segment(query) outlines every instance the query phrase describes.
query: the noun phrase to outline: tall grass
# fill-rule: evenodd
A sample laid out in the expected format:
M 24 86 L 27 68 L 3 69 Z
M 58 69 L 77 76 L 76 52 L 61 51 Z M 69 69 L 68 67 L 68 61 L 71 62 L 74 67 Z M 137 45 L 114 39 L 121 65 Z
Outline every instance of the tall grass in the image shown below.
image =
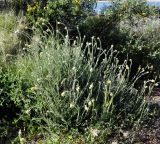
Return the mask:
M 0 43 L 0 53 L 3 53 L 4 55 L 5 51 L 6 51 L 17 42 L 17 40 L 15 36 L 14 35 L 14 30 L 16 23 L 16 19 L 14 15 L 10 12 L 8 13 L 4 12 L 0 14 L 0 38 L 1 36 Z
M 1 12 L 0 15 L 0 35 L 1 39 L 0 40 L 0 57 L 4 58 L 3 59 L 3 61 L 5 61 L 11 58 L 11 57 L 15 57 L 22 49 L 28 37 L 28 34 L 26 33 L 27 25 L 26 19 L 21 15 L 17 16 L 15 16 L 13 11 L 8 11 L 10 12 Z

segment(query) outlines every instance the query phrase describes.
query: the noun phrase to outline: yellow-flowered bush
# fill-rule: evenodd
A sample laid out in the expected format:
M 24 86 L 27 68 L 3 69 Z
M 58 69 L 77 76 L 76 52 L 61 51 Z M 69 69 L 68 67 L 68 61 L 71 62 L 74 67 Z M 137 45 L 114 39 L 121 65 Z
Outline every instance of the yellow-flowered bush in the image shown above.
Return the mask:
M 57 21 L 62 23 L 67 27 L 70 29 L 72 29 L 76 28 L 79 23 L 86 18 L 89 13 L 89 12 L 93 11 L 93 8 L 95 0 L 85 0 L 87 1 L 81 0 L 46 0 L 48 1 L 44 4 L 36 2 L 33 4 L 32 5 L 30 4 L 27 5 L 27 15 L 30 21 L 35 22 L 35 25 L 44 25 L 49 22 L 54 28 L 56 27 L 56 23 Z M 40 20 L 44 19 L 43 20 L 43 21 Z M 34 14 L 34 18 L 33 16 Z

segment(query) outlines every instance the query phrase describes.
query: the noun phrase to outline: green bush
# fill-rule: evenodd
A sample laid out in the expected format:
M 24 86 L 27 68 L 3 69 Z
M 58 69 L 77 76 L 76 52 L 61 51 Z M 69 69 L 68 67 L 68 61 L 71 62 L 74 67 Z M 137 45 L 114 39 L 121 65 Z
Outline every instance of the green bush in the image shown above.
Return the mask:
M 24 129 L 23 131 L 26 135 L 30 133 L 31 134 L 36 131 L 37 131 L 37 124 L 30 118 L 32 118 L 28 113 L 27 108 L 34 104 L 36 100 L 35 100 L 34 96 L 35 94 L 29 89 L 31 86 L 31 81 L 27 81 L 29 80 L 21 75 L 19 75 L 17 67 L 14 62 L 7 63 L 2 62 L 0 65 L 0 107 L 1 111 L 0 116 L 0 126 L 1 124 L 0 131 L 0 142 L 5 143 L 3 142 L 7 142 L 7 143 L 11 141 L 18 136 L 18 132 L 22 129 Z M 32 115 L 35 114 L 33 110 Z
M 37 3 L 38 3 L 41 8 L 43 8 L 45 6 L 46 2 L 46 0 L 11 0 L 12 4 L 12 6 L 17 16 L 20 12 L 26 13 L 26 12 L 28 8 L 28 6 L 34 7 Z
M 24 102 L 25 111 L 28 111 L 28 116 L 41 126 L 45 134 L 46 132 L 51 136 L 49 139 L 54 141 L 56 140 L 55 135 L 59 133 L 71 132 L 74 129 L 80 132 L 84 132 L 86 128 L 88 130 L 92 127 L 95 127 L 95 129 L 99 129 L 101 133 L 103 133 L 102 126 L 105 126 L 106 131 L 115 129 L 121 127 L 122 129 L 131 126 L 131 127 L 140 121 L 147 113 L 147 106 L 144 100 L 146 90 L 145 88 L 147 83 L 145 82 L 143 87 L 140 89 L 134 89 L 135 82 L 145 73 L 140 70 L 137 74 L 130 82 L 129 77 L 131 66 L 128 66 L 126 60 L 121 66 L 115 57 L 114 51 L 110 50 L 101 64 L 97 67 L 98 63 L 96 63 L 93 55 L 96 48 L 96 42 L 94 42 L 94 37 L 92 43 L 86 43 L 86 50 L 88 53 L 88 59 L 85 58 L 86 53 L 80 50 L 81 46 L 83 45 L 80 39 L 75 40 L 73 45 L 71 47 L 68 35 L 64 36 L 64 43 L 61 43 L 55 36 L 51 36 L 48 38 L 40 35 L 39 43 L 41 40 L 44 45 L 38 45 L 34 41 L 30 47 L 31 49 L 31 56 L 20 57 L 16 63 L 19 76 L 30 82 L 30 88 L 28 88 L 28 103 Z M 98 57 L 105 52 L 100 47 Z M 88 131 L 90 136 L 92 134 Z
M 135 0 L 133 1 L 112 1 L 112 5 L 101 13 L 104 13 L 104 15 L 91 16 L 87 18 L 84 22 L 79 25 L 79 30 L 82 37 L 85 36 L 85 42 L 87 41 L 91 41 L 91 37 L 94 36 L 101 39 L 101 43 L 98 45 L 101 45 L 104 50 L 108 50 L 112 44 L 115 47 L 113 48 L 117 50 L 121 53 L 123 53 L 121 57 L 119 54 L 120 60 L 121 58 L 123 62 L 128 56 L 126 52 L 123 52 L 125 48 L 127 52 L 127 49 L 132 51 L 132 49 L 128 47 L 132 46 L 131 47 L 137 46 L 134 42 L 129 45 L 127 44 L 131 41 L 136 41 L 134 36 L 132 37 L 130 33 L 130 31 L 124 30 L 128 28 L 127 27 L 125 28 L 126 24 L 123 24 L 123 21 L 127 21 L 130 26 L 130 27 L 134 27 L 134 24 L 138 21 L 147 17 L 153 15 L 154 12 L 152 11 L 153 9 L 148 6 L 147 7 L 146 1 Z M 133 55 L 133 57 L 129 57 L 129 58 L 133 58 L 133 64 L 136 60 Z M 137 57 L 139 57 L 137 52 L 135 49 L 135 55 L 137 53 Z M 138 18 L 135 22 L 135 17 Z M 122 29 L 123 26 L 123 31 Z M 134 49 L 133 52 L 134 54 Z
M 93 36 L 98 37 L 102 40 L 101 44 L 103 49 L 108 49 L 109 45 L 114 45 L 114 48 L 120 52 L 119 56 L 119 60 L 123 62 L 123 60 L 128 58 L 133 60 L 133 69 L 131 73 L 131 77 L 135 74 L 139 67 L 146 67 L 154 64 L 154 70 L 150 76 L 153 78 L 155 71 L 159 71 L 158 67 L 159 63 L 159 37 L 157 33 L 158 31 L 158 17 L 155 7 L 148 6 L 145 1 L 135 0 L 130 1 L 112 1 L 112 6 L 103 11 L 104 16 L 99 17 L 87 18 L 90 19 L 82 24 L 82 35 L 89 35 L 89 37 Z
M 113 46 L 114 44 L 114 48 L 116 49 L 120 48 L 120 45 L 125 45 L 125 44 L 127 40 L 127 33 L 120 31 L 119 26 L 120 21 L 118 15 L 117 17 L 113 15 L 109 17 L 103 16 L 91 16 L 86 19 L 81 25 L 80 23 L 79 30 L 82 37 L 85 37 L 84 41 L 87 42 L 91 41 L 92 36 L 93 37 L 98 38 L 102 41 L 101 42 L 99 46 L 100 46 L 105 50 L 109 50 L 112 44 Z
M 14 70 L 12 71 L 8 69 L 4 66 L 0 66 L 0 107 L 1 111 L 0 116 L 0 126 L 1 124 L 0 133 L 0 139 L 8 136 L 9 134 L 8 132 L 13 126 L 16 131 L 16 125 L 14 125 L 14 120 L 18 119 L 19 115 L 21 112 L 21 107 L 22 103 L 18 103 L 18 101 L 15 101 L 16 97 L 19 97 L 21 88 L 18 83 L 18 80 L 14 72 Z
M 130 0 L 126 1 L 120 0 L 113 1 L 111 0 L 112 5 L 107 9 L 105 11 L 105 9 L 101 12 L 104 13 L 106 15 L 111 15 L 113 14 L 121 16 L 123 18 L 132 20 L 133 16 L 137 15 L 138 16 L 143 17 L 147 17 L 155 14 L 156 12 L 156 8 L 151 6 L 147 5 L 146 0 Z
M 83 21 L 86 15 L 77 18 L 81 12 L 79 4 L 68 1 L 47 1 L 46 6 L 39 9 L 39 3 L 27 4 L 29 19 L 32 13 L 36 19 L 32 19 L 35 23 L 34 27 L 40 25 L 44 26 L 46 29 L 39 30 L 34 28 L 33 33 L 31 30 L 32 37 L 22 50 L 26 52 L 18 55 L 12 62 L 1 64 L 0 75 L 0 107 L 3 111 L 0 116 L 0 122 L 2 122 L 1 133 L 6 129 L 8 131 L 9 126 L 18 136 L 15 143 L 22 143 L 23 137 L 27 137 L 25 141 L 41 133 L 47 137 L 41 138 L 45 141 L 42 143 L 55 143 L 65 141 L 74 142 L 74 139 L 81 141 L 82 135 L 85 142 L 90 143 L 101 142 L 106 144 L 106 140 L 109 135 L 121 129 L 122 131 L 134 128 L 148 115 L 148 108 L 144 97 L 149 95 L 156 81 L 144 81 L 142 86 L 136 89 L 135 85 L 140 78 L 147 73 L 139 67 L 139 71 L 133 74 L 131 70 L 132 66 L 132 61 L 127 58 L 133 58 L 133 67 L 136 61 L 138 65 L 148 62 L 148 56 L 154 57 L 155 53 L 159 55 L 158 49 L 159 45 L 158 40 L 156 26 L 150 33 L 150 26 L 143 30 L 138 31 L 134 29 L 134 23 L 127 25 L 125 21 L 121 22 L 123 17 L 118 13 L 109 13 L 103 17 L 100 16 L 90 17 Z M 79 26 L 80 36 L 73 35 L 73 39 L 70 39 L 69 32 L 65 30 L 66 36 L 61 33 L 61 29 L 57 29 L 56 34 L 52 31 L 48 29 L 46 23 L 50 22 L 53 27 L 56 21 L 61 21 L 54 28 L 64 25 L 74 30 L 78 24 Z M 121 52 L 124 57 L 120 56 L 111 48 L 112 46 L 116 49 Z M 83 14 L 93 6 L 89 2 L 89 9 L 84 6 Z M 18 39 L 25 33 L 22 27 L 22 32 L 17 35 Z M 71 3 L 74 7 L 71 11 L 68 9 Z M 147 40 L 151 38 L 156 45 Z M 118 57 L 123 58 L 119 62 Z M 130 79 L 130 74 L 134 75 Z M 77 12 L 76 5 L 79 7 Z M 51 21 L 54 17 L 55 21 Z M 129 56 L 125 55 L 129 52 Z
M 159 71 L 158 64 L 159 66 L 159 53 L 159 42 L 160 38 L 158 32 L 159 34 L 159 21 L 157 17 L 155 16 L 156 17 L 148 18 L 142 18 L 140 19 L 136 17 L 134 17 L 134 22 L 131 26 L 128 21 L 129 20 L 125 20 L 121 22 L 120 27 L 122 31 L 126 31 L 128 34 L 128 39 L 129 39 L 123 47 L 122 53 L 124 53 L 124 57 L 126 55 L 128 55 L 129 58 L 133 59 L 133 63 L 135 63 L 135 68 L 138 68 L 140 64 L 142 67 L 153 66 L 152 71 L 152 77 L 155 76 L 154 72 L 158 73 L 156 75 L 158 75 Z
M 69 0 L 56 0 L 54 1 L 48 0 L 43 7 L 39 6 L 41 5 L 40 2 L 35 3 L 32 7 L 32 5 L 27 5 L 27 16 L 30 21 L 35 22 L 35 26 L 40 25 L 46 23 L 46 22 L 51 24 L 52 28 L 56 29 L 56 24 L 57 22 L 61 22 L 64 25 L 70 29 L 75 29 L 80 22 L 86 18 L 89 12 L 93 11 L 93 8 L 94 0 L 88 1 L 90 0 L 85 1 Z M 34 14 L 34 19 L 33 17 Z

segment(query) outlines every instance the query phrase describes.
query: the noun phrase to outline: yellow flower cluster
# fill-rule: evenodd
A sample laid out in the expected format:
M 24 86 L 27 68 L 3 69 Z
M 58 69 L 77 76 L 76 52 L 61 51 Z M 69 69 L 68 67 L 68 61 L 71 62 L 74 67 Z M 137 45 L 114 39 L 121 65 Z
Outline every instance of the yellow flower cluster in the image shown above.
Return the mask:
M 75 3 L 79 5 L 80 4 L 80 0 L 73 0 L 73 3 Z
M 33 12 L 38 8 L 39 4 L 37 1 L 35 4 L 34 2 L 34 6 L 31 6 L 29 3 L 27 6 L 27 12 L 31 13 L 32 12 Z

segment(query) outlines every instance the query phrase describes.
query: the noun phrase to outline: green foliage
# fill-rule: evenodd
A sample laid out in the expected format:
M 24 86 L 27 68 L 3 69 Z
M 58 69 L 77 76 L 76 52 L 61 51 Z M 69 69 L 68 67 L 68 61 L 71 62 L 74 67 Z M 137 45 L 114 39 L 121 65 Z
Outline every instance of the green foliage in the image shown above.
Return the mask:
M 39 25 L 49 22 L 55 30 L 56 26 L 56 23 L 57 21 L 62 23 L 67 27 L 71 29 L 75 29 L 80 22 L 86 18 L 89 12 L 93 11 L 93 6 L 94 2 L 93 0 L 89 1 L 90 0 L 85 1 L 77 0 L 60 0 L 62 1 L 56 0 L 54 1 L 48 0 L 43 7 L 40 6 L 40 2 L 38 2 L 33 5 L 27 5 L 27 9 L 28 17 L 31 21 L 36 23 L 36 25 Z M 33 17 L 34 14 L 34 19 Z
M 29 41 L 31 37 L 31 32 L 29 28 L 28 27 L 28 23 L 25 18 L 21 16 L 17 16 L 17 18 L 14 14 L 13 11 L 9 11 L 11 12 L 2 12 L 0 15 L 0 32 L 1 30 L 0 37 L 1 37 L 0 42 L 0 56 L 2 61 L 7 61 L 12 58 L 15 57 L 16 57 L 17 54 L 21 52 L 25 44 L 25 43 Z
M 12 0 L 12 6 L 16 14 L 17 14 L 17 16 L 20 11 L 21 10 L 25 10 L 26 8 L 26 3 L 27 3 L 31 0 Z
M 118 127 L 124 128 L 131 127 L 146 115 L 147 109 L 144 99 L 145 93 L 145 86 L 138 90 L 134 88 L 135 83 L 144 73 L 140 70 L 131 82 L 129 79 L 130 67 L 126 64 L 129 62 L 125 61 L 121 66 L 116 58 L 114 58 L 115 54 L 112 50 L 108 52 L 103 61 L 99 66 L 97 58 L 96 63 L 93 55 L 95 50 L 97 49 L 95 40 L 93 37 L 91 43 L 86 43 L 85 49 L 87 53 L 88 59 L 85 58 L 85 52 L 82 52 L 80 48 L 83 44 L 80 39 L 75 40 L 73 45 L 70 45 L 70 41 L 67 34 L 64 38 L 64 43 L 61 43 L 54 35 L 48 38 L 41 36 L 39 41 L 43 41 L 43 46 L 33 42 L 31 46 L 31 56 L 22 57 L 16 62 L 18 73 L 21 77 L 29 81 L 31 85 L 28 89 L 27 104 L 24 100 L 25 111 L 27 111 L 29 116 L 39 125 L 44 124 L 42 128 L 48 131 L 51 139 L 55 140 L 55 136 L 56 134 L 70 131 L 74 129 L 80 132 L 90 128 L 91 126 L 100 123 L 99 127 L 101 132 L 101 127 L 105 126 L 106 130 L 114 129 Z M 105 52 L 100 47 L 98 57 Z
M 157 72 L 157 76 L 159 72 L 158 64 L 159 65 L 160 56 L 159 47 L 160 46 L 159 43 L 159 19 L 155 16 L 156 17 L 148 18 L 142 18 L 134 17 L 134 24 L 133 22 L 131 26 L 129 21 L 127 20 L 122 21 L 120 25 L 121 30 L 127 32 L 128 34 L 128 40 L 124 46 L 122 48 L 122 53 L 124 53 L 124 57 L 127 53 L 129 58 L 133 59 L 133 63 L 135 63 L 135 68 L 137 67 L 138 69 L 139 65 L 146 67 L 152 65 L 153 67 L 152 72 L 152 76 L 156 76 L 154 72 Z
M 32 105 L 34 105 L 35 100 L 34 95 L 35 95 L 31 90 L 30 92 L 31 82 L 21 75 L 21 78 L 19 75 L 17 67 L 14 62 L 9 62 L 11 63 L 1 63 L 0 68 L 0 107 L 1 111 L 0 116 L 0 126 L 1 124 L 0 133 L 0 140 L 1 142 L 6 141 L 8 142 L 18 136 L 18 131 L 21 129 L 25 128 L 24 133 L 26 134 L 30 133 L 31 134 L 36 131 L 38 132 L 37 124 L 30 118 L 32 118 L 29 114 L 29 112 L 27 108 Z M 34 111 L 31 113 L 34 114 Z
M 105 11 L 105 16 L 91 16 L 87 17 L 87 13 L 93 10 L 93 1 L 68 1 L 70 0 L 53 1 L 49 0 L 45 2 L 36 0 L 38 1 L 17 1 L 20 7 L 23 2 L 27 13 L 27 20 L 33 24 L 32 31 L 25 18 L 18 22 L 12 15 L 9 22 L 0 21 L 0 26 L 3 36 L 0 45 L 2 47 L 9 47 L 3 39 L 5 38 L 9 41 L 14 38 L 13 45 L 16 43 L 20 44 L 23 52 L 17 54 L 15 59 L 9 59 L 12 61 L 7 61 L 8 54 L 1 52 L 0 75 L 0 109 L 3 111 L 0 114 L 0 133 L 3 138 L 14 132 L 17 137 L 13 143 L 23 143 L 33 139 L 40 134 L 44 136 L 38 143 L 86 143 L 107 143 L 106 139 L 115 132 L 119 131 L 119 129 L 124 130 L 135 128 L 148 114 L 148 108 L 144 97 L 150 95 L 152 88 L 156 81 L 144 81 L 138 89 L 135 86 L 141 77 L 148 73 L 139 67 L 139 65 L 146 65 L 149 63 L 154 63 L 159 64 L 159 37 L 158 33 L 159 27 L 158 19 L 154 21 L 145 17 L 151 15 L 151 9 L 142 1 L 137 0 L 133 1 L 119 1 L 115 2 L 111 8 Z M 80 34 L 77 38 L 76 33 L 70 36 L 70 30 L 75 30 L 78 24 Z M 49 29 L 48 22 L 51 24 L 51 28 L 56 29 L 56 33 Z M 132 68 L 136 70 L 135 63 L 137 64 L 138 72 L 133 73 Z M 115 51 L 113 49 L 120 51 L 120 55 Z M 65 29 L 63 27 L 68 27 L 69 31 Z M 5 17 L 0 15 L 1 20 Z M 36 28 L 40 26 L 41 30 Z M 130 57 L 134 60 L 129 60 Z M 65 35 L 61 33 L 63 31 Z
M 1 136 L 0 138 L 5 137 L 3 136 L 7 137 L 8 133 L 7 133 L 10 128 L 14 126 L 14 123 L 13 123 L 16 118 L 18 118 L 21 111 L 20 107 L 21 105 L 21 103 L 17 103 L 20 101 L 15 101 L 16 97 L 19 97 L 20 93 L 21 86 L 19 86 L 17 77 L 16 76 L 13 69 L 13 71 L 12 71 L 8 69 L 4 66 L 1 66 L 0 69 L 0 107 L 1 111 L 0 116 L 0 123 L 1 127 L 0 132 Z M 16 130 L 16 127 L 15 128 Z
M 112 2 L 112 6 L 107 9 L 102 12 L 104 12 L 104 16 L 99 18 L 91 18 L 93 19 L 90 25 L 88 24 L 87 28 L 84 28 L 89 34 L 94 35 L 102 40 L 102 48 L 105 49 L 111 45 L 112 43 L 114 46 L 114 48 L 120 52 L 119 59 L 122 61 L 127 58 L 132 59 L 133 61 L 133 67 L 132 75 L 134 75 L 140 65 L 143 67 L 147 67 L 149 65 L 154 65 L 155 70 L 157 66 L 158 64 L 159 66 L 159 38 L 158 33 L 157 35 L 159 25 L 158 22 L 158 16 L 156 10 L 156 8 L 151 6 L 147 5 L 145 0 L 143 1 L 139 0 L 123 1 L 117 1 L 119 0 Z M 105 20 L 101 20 L 101 22 L 99 25 L 99 20 L 102 19 L 108 19 L 108 21 L 102 22 Z M 96 19 L 98 19 L 97 21 L 97 25 L 96 23 Z M 85 31 L 84 33 L 82 29 L 82 32 L 84 35 Z M 94 24 L 95 26 L 97 28 L 94 28 Z M 158 68 L 157 71 L 159 71 Z
M 36 6 L 34 5 L 38 3 L 42 8 L 46 3 L 46 0 L 11 0 L 12 4 L 12 6 L 17 16 L 20 12 L 26 13 L 26 12 L 28 8 L 29 5 L 31 7 L 29 8 Z M 34 8 L 34 9 L 35 10 L 37 7 Z
M 91 16 L 86 19 L 79 27 L 79 31 L 80 31 L 82 37 L 85 37 L 85 40 L 83 41 L 91 41 L 91 37 L 94 36 L 95 38 L 99 38 L 101 41 L 100 46 L 105 50 L 109 50 L 112 44 L 113 46 L 114 44 L 114 48 L 118 50 L 120 45 L 125 45 L 125 44 L 127 40 L 127 33 L 120 31 L 119 26 L 120 21 L 119 20 L 119 16 L 117 16 L 113 15 L 109 17 L 103 16 Z
M 96 36 L 94 37 L 102 39 L 100 44 L 104 50 L 108 50 L 112 44 L 114 47 L 114 49 L 118 50 L 122 55 L 123 56 L 119 55 L 119 57 L 123 62 L 128 56 L 128 51 L 129 53 L 129 58 L 133 59 L 133 67 L 136 66 L 136 72 L 140 64 L 139 62 L 139 57 L 142 61 L 142 63 L 141 64 L 147 66 L 146 57 L 148 54 L 148 50 L 146 50 L 150 47 L 147 45 L 148 41 L 147 39 L 143 40 L 138 40 L 139 36 L 136 37 L 133 32 L 131 35 L 130 30 L 127 31 L 127 27 L 126 23 L 122 23 L 127 21 L 127 25 L 128 24 L 130 28 L 136 26 L 137 22 L 150 16 L 153 16 L 155 10 L 151 7 L 146 4 L 146 1 L 135 0 L 129 1 L 120 1 L 116 0 L 118 1 L 111 1 L 112 5 L 108 8 L 102 12 L 104 15 L 88 17 L 84 22 L 80 24 L 79 28 L 80 34 L 81 32 L 82 37 L 85 36 L 85 41 L 90 41 L 92 36 Z M 136 48 L 138 47 L 148 47 L 147 49 L 145 48 L 140 51 Z M 138 43 L 138 42 L 142 42 L 143 43 Z M 142 45 L 144 46 L 139 46 Z M 133 49 L 134 46 L 134 51 Z
M 98 129 L 103 136 L 102 126 L 105 126 L 107 132 L 117 128 L 117 127 L 126 128 L 133 125 L 146 115 L 146 104 L 144 100 L 145 92 L 145 86 L 138 90 L 133 87 L 135 83 L 144 73 L 140 71 L 132 81 L 129 80 L 130 68 L 127 64 L 129 62 L 125 61 L 121 66 L 116 58 L 114 58 L 115 54 L 112 50 L 108 52 L 100 66 L 97 62 L 99 60 L 94 58 L 94 51 L 97 50 L 97 43 L 93 37 L 91 43 L 87 43 L 85 48 L 88 57 L 86 60 L 86 53 L 81 51 L 82 41 L 79 39 L 75 40 L 73 45 L 70 45 L 70 41 L 68 35 L 64 36 L 63 44 L 59 41 L 58 36 L 54 36 L 51 34 L 48 38 L 38 32 L 35 36 L 40 38 L 37 43 L 33 38 L 29 51 L 31 55 L 19 56 L 12 68 L 11 65 L 8 70 L 6 69 L 2 76 L 3 80 L 1 82 L 6 81 L 2 85 L 7 87 L 3 91 L 10 95 L 8 101 L 3 101 L 5 97 L 1 97 L 3 102 L 2 108 L 6 105 L 11 106 L 11 100 L 13 104 L 19 108 L 17 124 L 21 123 L 21 126 L 25 127 L 24 134 L 29 133 L 34 133 L 39 126 L 38 132 L 42 128 L 43 130 L 47 130 L 50 136 L 48 136 L 50 140 L 55 139 L 55 134 L 62 133 L 68 131 L 70 132 L 74 129 L 79 132 L 88 129 L 88 136 L 94 137 L 92 133 L 89 132 L 91 127 L 98 123 L 100 124 L 93 129 Z M 97 57 L 99 58 L 104 52 L 100 47 Z M 13 117 L 13 121 L 17 119 L 17 117 Z M 16 115 L 16 110 L 12 113 Z M 88 141 L 92 141 L 90 138 Z M 39 44 L 43 42 L 40 46 Z
M 127 18 L 131 20 L 133 16 L 137 15 L 141 17 L 147 17 L 151 15 L 155 14 L 156 10 L 154 7 L 147 5 L 146 0 L 129 0 L 125 1 L 123 0 L 119 0 L 113 1 L 111 0 L 112 4 L 111 7 L 106 10 L 106 11 L 104 10 L 105 15 L 115 14 L 120 16 L 124 18 Z
M 14 47 L 13 46 L 17 44 L 18 40 L 18 39 L 14 34 L 14 29 L 16 25 L 17 21 L 16 17 L 14 16 L 12 12 L 7 12 L 9 13 L 3 12 L 0 15 L 0 32 L 1 30 L 0 37 L 1 37 L 0 42 L 0 52 L 1 56 L 2 56 L 10 51 L 12 51 L 10 50 Z

